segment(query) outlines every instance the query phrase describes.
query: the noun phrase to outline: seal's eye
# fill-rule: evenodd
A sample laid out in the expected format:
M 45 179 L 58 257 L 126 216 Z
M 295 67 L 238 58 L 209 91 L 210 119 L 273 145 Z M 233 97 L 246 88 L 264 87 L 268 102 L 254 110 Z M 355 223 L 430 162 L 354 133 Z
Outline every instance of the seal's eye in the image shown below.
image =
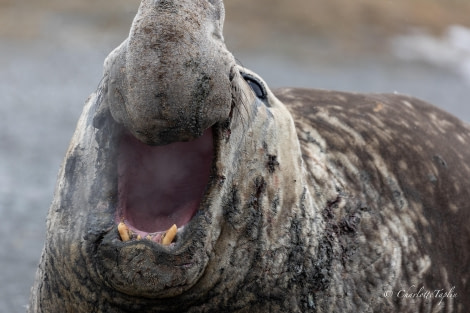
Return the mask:
M 251 75 L 242 72 L 242 76 L 248 84 L 258 98 L 262 99 L 266 99 L 267 95 L 267 93 L 263 83 L 256 78 Z

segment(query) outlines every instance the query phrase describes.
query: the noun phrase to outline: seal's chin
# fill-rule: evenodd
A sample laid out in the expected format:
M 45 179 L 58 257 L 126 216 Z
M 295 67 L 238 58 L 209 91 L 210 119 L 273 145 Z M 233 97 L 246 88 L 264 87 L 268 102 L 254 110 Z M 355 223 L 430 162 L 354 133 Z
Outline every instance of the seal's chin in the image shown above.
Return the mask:
M 167 245 L 177 240 L 177 229 L 182 229 L 194 216 L 198 211 L 207 186 L 209 182 L 214 150 L 212 129 L 208 128 L 201 137 L 189 142 L 177 142 L 161 146 L 150 146 L 143 143 L 129 133 L 125 133 L 120 139 L 118 151 L 118 202 L 115 219 L 119 226 L 120 237 L 122 241 L 145 239 Z

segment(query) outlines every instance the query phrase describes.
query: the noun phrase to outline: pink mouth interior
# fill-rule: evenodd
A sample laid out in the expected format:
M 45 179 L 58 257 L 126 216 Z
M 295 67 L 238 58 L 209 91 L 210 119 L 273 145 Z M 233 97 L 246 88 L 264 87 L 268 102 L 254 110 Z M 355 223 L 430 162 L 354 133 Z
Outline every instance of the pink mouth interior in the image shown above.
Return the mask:
M 178 142 L 163 146 L 149 146 L 142 143 L 129 134 L 124 136 L 120 143 L 118 159 L 118 206 L 116 220 L 123 220 L 133 230 L 143 236 L 152 233 L 167 231 L 174 223 L 180 228 L 189 222 L 197 211 L 209 180 L 213 154 L 213 145 L 212 132 L 209 128 L 200 138 L 190 142 Z

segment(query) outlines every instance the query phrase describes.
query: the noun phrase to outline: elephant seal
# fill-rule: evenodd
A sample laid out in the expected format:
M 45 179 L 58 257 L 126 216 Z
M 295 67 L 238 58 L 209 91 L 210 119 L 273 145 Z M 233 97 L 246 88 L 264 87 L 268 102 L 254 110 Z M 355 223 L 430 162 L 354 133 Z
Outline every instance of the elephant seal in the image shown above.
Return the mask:
M 103 81 L 86 103 L 59 174 L 55 194 L 47 220 L 47 236 L 30 301 L 29 312 L 457 312 L 466 312 L 470 306 L 470 163 L 470 129 L 467 124 L 417 99 L 399 95 L 370 95 L 303 89 L 282 89 L 272 92 L 258 75 L 239 65 L 225 46 L 222 31 L 224 8 L 221 0 L 142 0 L 129 36 L 105 61 Z

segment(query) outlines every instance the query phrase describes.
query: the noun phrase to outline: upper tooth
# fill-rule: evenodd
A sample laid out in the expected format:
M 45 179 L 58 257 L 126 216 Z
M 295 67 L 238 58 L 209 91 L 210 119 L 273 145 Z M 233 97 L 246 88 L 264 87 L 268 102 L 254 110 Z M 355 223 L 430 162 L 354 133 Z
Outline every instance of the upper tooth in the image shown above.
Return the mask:
M 162 239 L 162 245 L 167 245 L 171 244 L 176 236 L 177 231 L 178 229 L 176 225 L 174 224 L 175 225 L 171 226 L 169 230 L 168 229 Z

